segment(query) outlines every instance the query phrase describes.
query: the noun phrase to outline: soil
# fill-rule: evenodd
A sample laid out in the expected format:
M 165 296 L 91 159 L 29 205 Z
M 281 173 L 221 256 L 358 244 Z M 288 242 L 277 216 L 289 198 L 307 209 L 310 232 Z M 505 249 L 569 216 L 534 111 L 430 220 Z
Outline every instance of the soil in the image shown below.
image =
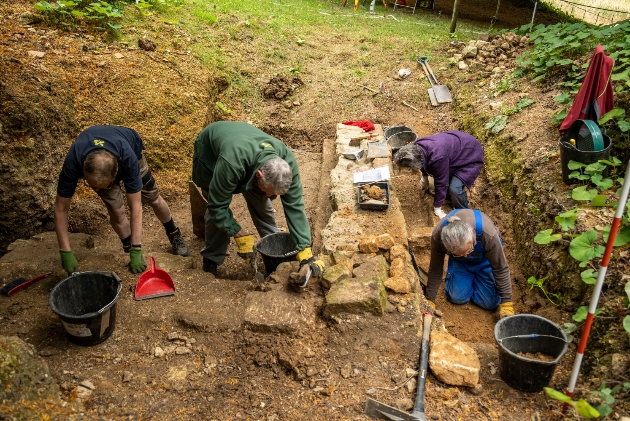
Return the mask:
M 226 100 L 227 79 L 209 74 L 178 43 L 187 38 L 185 31 L 155 19 L 136 33 L 163 47 L 154 52 L 146 40 L 141 50 L 124 43 L 106 43 L 98 33 L 64 33 L 40 25 L 25 25 L 18 20 L 31 8 L 29 2 L 15 1 L 0 8 L 0 69 L 6 77 L 0 89 L 4 103 L 11 105 L 2 116 L 6 160 L 22 178 L 19 184 L 3 179 L 4 192 L 18 192 L 5 216 L 30 215 L 7 238 L 20 239 L 0 261 L 0 281 L 51 272 L 52 276 L 10 298 L 0 296 L 0 336 L 16 335 L 33 346 L 45 359 L 63 394 L 64 406 L 39 410 L 54 419 L 253 420 L 368 420 L 363 413 L 368 397 L 409 411 L 416 391 L 404 383 L 418 365 L 421 319 L 414 294 L 390 296 L 391 310 L 382 317 L 363 314 L 328 321 L 320 316 L 324 293 L 316 278 L 302 294 L 269 280 L 271 290 L 285 288 L 299 305 L 307 322 L 293 332 L 255 331 L 243 327 L 243 310 L 257 287 L 251 268 L 238 257 L 233 243 L 217 278 L 200 271 L 203 242 L 192 234 L 187 186 L 193 140 L 202 126 L 227 116 L 213 104 Z M 69 341 L 57 316 L 48 307 L 48 293 L 65 275 L 59 266 L 57 242 L 50 224 L 54 190 L 50 178 L 55 178 L 66 149 L 81 128 L 103 123 L 130 125 L 146 140 L 149 164 L 192 253 L 191 261 L 170 261 L 168 238 L 148 207 L 143 213 L 143 255 L 170 264 L 176 295 L 136 302 L 132 292 L 138 277 L 127 272 L 127 259 L 98 199 L 90 190 L 79 187 L 70 212 L 70 225 L 81 271 L 116 271 L 124 285 L 117 303 L 116 327 L 111 337 L 99 345 L 83 348 Z M 303 184 L 306 211 L 313 228 L 314 250 L 319 252 L 318 233 L 331 211 L 324 194 L 332 161 L 337 160 L 330 148 L 337 121 L 369 119 L 377 124 L 410 126 L 420 136 L 458 127 L 457 117 L 449 105 L 432 109 L 425 97 L 417 112 L 393 99 L 377 98 L 343 84 L 343 71 L 334 63 L 348 59 L 342 43 L 323 42 L 308 78 L 269 77 L 264 63 L 251 63 L 242 72 L 255 78 L 264 100 L 234 107 L 229 119 L 250 121 L 288 144 L 296 154 Z M 471 389 L 450 386 L 428 376 L 425 413 L 433 420 L 512 420 L 551 419 L 559 406 L 550 406 L 543 392 L 528 395 L 511 388 L 498 377 L 498 349 L 492 333 L 498 316 L 471 305 L 450 305 L 441 291 L 436 302 L 448 331 L 477 350 L 481 362 L 480 387 Z M 490 215 L 501 232 L 512 275 L 515 311 L 538 314 L 560 324 L 569 318 L 530 289 L 521 270 L 511 216 L 501 210 L 502 193 L 483 172 L 470 193 L 471 205 Z M 396 176 L 395 188 L 408 229 L 434 226 L 431 195 L 418 196 L 418 175 L 405 172 Z M 550 128 L 531 123 L 528 146 L 533 157 L 554 159 L 550 140 L 556 137 Z M 525 83 L 528 96 L 538 102 L 526 115 L 529 122 L 541 122 L 555 105 L 541 88 Z M 459 17 L 466 20 L 493 13 L 495 2 L 463 2 Z M 557 368 L 550 386 L 559 390 L 566 386 L 574 351 L 572 346 Z M 502 1 L 501 23 L 519 27 L 526 7 Z M 245 231 L 255 232 L 243 198 L 237 196 L 230 207 Z M 393 97 L 407 89 L 421 90 L 419 79 L 411 78 L 391 84 Z M 0 415 L 13 416 L 21 403 L 8 401 L 0 405 Z M 278 199 L 274 203 L 280 230 L 288 230 Z M 225 44 L 226 54 L 248 54 L 247 47 Z M 42 60 L 29 57 L 27 50 L 46 50 Z M 516 91 L 503 99 L 511 107 L 519 101 Z M 415 255 L 422 268 L 428 269 L 428 254 Z M 44 145 L 37 161 L 27 162 L 38 145 Z M 450 13 L 445 2 L 437 1 L 436 12 Z M 353 103 L 354 115 L 336 104 Z M 541 12 L 537 20 L 553 19 Z M 328 95 L 332 83 L 337 93 Z M 40 221 L 33 231 L 32 221 Z
M 524 353 L 520 352 L 516 354 L 518 355 L 525 358 L 537 360 L 545 361 L 549 362 L 554 360 L 555 358 L 551 356 L 543 354 L 539 352 L 535 353 Z

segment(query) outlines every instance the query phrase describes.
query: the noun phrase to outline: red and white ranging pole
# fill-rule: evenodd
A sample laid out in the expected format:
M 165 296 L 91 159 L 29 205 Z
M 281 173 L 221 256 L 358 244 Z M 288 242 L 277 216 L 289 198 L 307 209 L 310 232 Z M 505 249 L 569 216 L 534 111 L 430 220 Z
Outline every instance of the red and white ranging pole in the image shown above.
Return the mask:
M 628 197 L 630 186 L 630 160 L 627 166 L 622 189 L 620 197 L 616 207 L 615 216 L 610 231 L 609 236 L 604 253 L 589 306 L 587 315 L 578 347 L 566 394 L 571 397 L 573 393 L 576 384 L 591 328 L 607 270 L 608 265 L 614 244 Z M 564 403 L 562 410 L 562 419 L 568 408 L 568 403 Z

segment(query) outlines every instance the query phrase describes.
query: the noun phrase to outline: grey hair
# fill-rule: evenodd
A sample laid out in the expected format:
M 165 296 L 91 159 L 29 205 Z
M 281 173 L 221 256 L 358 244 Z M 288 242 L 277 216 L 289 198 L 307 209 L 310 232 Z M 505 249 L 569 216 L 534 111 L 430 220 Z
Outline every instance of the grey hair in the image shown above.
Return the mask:
M 262 176 L 258 182 L 261 183 L 265 186 L 271 188 L 278 195 L 283 195 L 287 193 L 292 183 L 293 176 L 291 167 L 286 161 L 279 157 L 274 157 L 265 162 L 260 169 Z
M 452 216 L 447 219 L 447 224 L 443 228 L 441 232 L 441 241 L 448 251 L 463 250 L 469 242 L 470 243 L 475 238 L 475 230 L 468 224 L 456 216 Z
M 99 182 L 112 180 L 116 177 L 118 169 L 118 162 L 115 156 L 110 152 L 104 149 L 99 149 L 87 155 L 83 167 L 84 176 L 88 175 L 96 181 Z
M 423 160 L 422 153 L 420 149 L 416 144 L 412 142 L 400 148 L 393 158 L 393 162 L 395 166 L 402 166 L 409 167 L 415 170 L 422 170 Z

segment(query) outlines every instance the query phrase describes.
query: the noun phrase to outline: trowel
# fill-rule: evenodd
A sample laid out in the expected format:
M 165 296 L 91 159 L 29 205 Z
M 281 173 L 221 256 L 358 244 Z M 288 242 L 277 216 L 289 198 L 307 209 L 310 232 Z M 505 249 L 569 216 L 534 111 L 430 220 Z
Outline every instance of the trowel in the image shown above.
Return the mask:
M 310 265 L 307 264 L 301 267 L 298 273 L 299 277 L 296 283 L 294 283 L 295 286 L 301 288 L 305 288 L 307 285 L 309 281 L 312 274 L 312 270 L 310 266 Z

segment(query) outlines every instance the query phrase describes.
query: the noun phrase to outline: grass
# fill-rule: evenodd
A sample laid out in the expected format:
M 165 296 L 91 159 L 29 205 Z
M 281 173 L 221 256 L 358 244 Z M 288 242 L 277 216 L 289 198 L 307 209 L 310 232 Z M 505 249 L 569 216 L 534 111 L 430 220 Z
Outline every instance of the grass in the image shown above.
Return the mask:
M 357 81 L 381 77 L 384 71 L 391 72 L 391 60 L 404 56 L 412 60 L 421 55 L 431 55 L 437 45 L 443 46 L 448 38 L 449 18 L 438 19 L 427 10 L 412 15 L 396 11 L 393 18 L 383 18 L 384 12 L 382 4 L 376 4 L 376 15 L 369 15 L 361 8 L 355 12 L 351 7 L 341 8 L 341 3 L 322 0 L 280 0 L 276 3 L 223 0 L 211 2 L 204 0 L 182 0 L 179 6 L 171 7 L 159 13 L 163 21 L 174 22 L 177 29 L 186 32 L 193 41 L 186 46 L 208 71 L 225 75 L 230 82 L 228 96 L 233 100 L 248 100 L 249 108 L 258 96 L 256 84 L 251 81 L 265 68 L 269 76 L 280 74 L 290 78 L 295 76 L 310 77 L 322 60 L 331 60 L 327 51 L 331 49 L 349 53 L 349 58 L 339 55 L 348 78 Z M 480 29 L 464 22 L 458 24 L 457 32 L 459 40 L 466 41 L 476 36 Z M 443 58 L 433 57 L 438 64 Z M 129 26 L 136 23 L 132 21 L 124 25 Z
M 630 0 L 571 0 L 571 3 L 561 0 L 542 0 L 542 2 L 551 6 L 585 22 L 596 24 L 608 24 L 630 18 Z M 580 4 L 585 6 L 577 5 Z

